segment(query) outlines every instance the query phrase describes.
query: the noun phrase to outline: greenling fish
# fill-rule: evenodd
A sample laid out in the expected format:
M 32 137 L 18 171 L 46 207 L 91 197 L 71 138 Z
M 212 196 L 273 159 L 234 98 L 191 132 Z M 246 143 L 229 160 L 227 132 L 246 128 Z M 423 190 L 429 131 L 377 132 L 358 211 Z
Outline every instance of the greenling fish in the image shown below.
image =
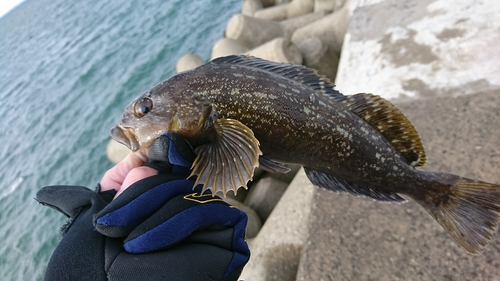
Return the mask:
M 164 132 L 175 132 L 187 140 L 193 147 L 197 156 L 193 164 L 191 176 L 197 176 L 196 184 L 202 184 L 214 194 L 219 188 L 224 193 L 246 186 L 258 166 L 272 172 L 287 172 L 287 168 L 280 163 L 294 163 L 302 165 L 312 183 L 328 190 L 346 192 L 380 201 L 405 202 L 399 194 L 407 195 L 424 207 L 448 232 L 456 241 L 470 253 L 479 253 L 492 237 L 499 221 L 500 203 L 500 186 L 445 173 L 421 171 L 415 168 L 424 165 L 426 157 L 420 138 L 410 121 L 392 104 L 379 96 L 368 94 L 344 95 L 335 90 L 332 84 L 308 68 L 291 64 L 280 64 L 245 56 L 230 56 L 216 59 L 195 69 L 178 74 L 158 84 L 138 97 L 127 107 L 119 124 L 111 130 L 112 137 L 145 158 L 153 142 Z

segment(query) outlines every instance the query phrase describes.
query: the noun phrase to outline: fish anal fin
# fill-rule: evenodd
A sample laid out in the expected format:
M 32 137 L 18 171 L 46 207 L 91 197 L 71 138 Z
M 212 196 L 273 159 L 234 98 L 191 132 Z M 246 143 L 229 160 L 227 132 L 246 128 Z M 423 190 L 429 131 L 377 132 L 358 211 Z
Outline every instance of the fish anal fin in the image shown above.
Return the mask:
M 357 196 L 362 196 L 370 198 L 379 201 L 386 202 L 390 202 L 403 203 L 408 201 L 397 194 L 373 189 L 372 188 L 360 185 L 345 179 L 338 178 L 323 172 L 306 167 L 304 167 L 305 172 L 310 181 L 315 185 L 325 189 L 337 192 L 343 192 L 351 194 Z
M 196 158 L 192 166 L 192 172 L 190 176 L 197 176 L 194 186 L 199 184 L 203 184 L 203 192 L 209 188 L 214 195 L 220 189 L 224 196 L 230 189 L 236 194 L 238 187 L 246 187 L 247 182 L 252 179 L 255 168 L 259 166 L 259 157 L 262 153 L 259 147 L 259 142 L 255 137 L 251 129 L 239 121 L 234 119 L 216 119 L 213 124 L 215 135 L 212 141 L 206 144 L 201 145 L 195 148 Z
M 291 169 L 281 164 L 261 156 L 259 159 L 259 167 L 264 170 L 271 173 L 288 173 Z
M 347 97 L 341 102 L 352 112 L 369 124 L 383 135 L 391 144 L 407 161 L 411 166 L 424 166 L 426 159 L 425 152 L 420 138 L 415 128 L 405 115 L 395 106 L 390 102 L 377 95 L 361 93 Z
M 249 67 L 256 68 L 274 73 L 286 78 L 294 80 L 302 84 L 307 85 L 316 91 L 318 91 L 328 95 L 338 101 L 344 100 L 345 96 L 336 90 L 335 90 L 332 82 L 327 78 L 318 74 L 316 70 L 300 65 L 285 63 L 279 63 L 273 62 L 250 56 L 240 55 L 233 55 L 231 56 L 223 57 L 212 60 L 211 63 L 216 64 L 224 64 L 241 65 Z

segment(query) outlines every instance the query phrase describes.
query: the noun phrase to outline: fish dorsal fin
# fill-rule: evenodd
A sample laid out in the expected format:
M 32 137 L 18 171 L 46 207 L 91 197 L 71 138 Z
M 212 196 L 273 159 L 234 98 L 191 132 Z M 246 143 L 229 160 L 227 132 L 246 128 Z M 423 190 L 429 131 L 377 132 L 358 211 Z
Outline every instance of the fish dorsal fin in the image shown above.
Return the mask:
M 398 195 L 398 194 L 374 189 L 366 186 L 360 185 L 351 181 L 335 177 L 326 173 L 306 167 L 304 167 L 304 171 L 311 182 L 315 185 L 328 190 L 338 192 L 343 192 L 351 194 L 357 196 L 362 196 L 370 198 L 378 201 L 387 202 L 392 202 L 403 203 L 407 200 L 403 198 Z
M 254 57 L 242 55 L 233 55 L 231 56 L 223 57 L 212 60 L 211 63 L 219 65 L 224 64 L 242 65 L 255 68 L 274 73 L 312 87 L 314 90 L 322 92 L 332 97 L 338 101 L 345 99 L 344 95 L 334 89 L 334 86 L 328 78 L 319 75 L 316 70 L 305 67 L 305 66 L 288 63 L 277 63 Z
M 207 144 L 201 145 L 194 150 L 197 156 L 192 166 L 192 172 L 190 176 L 198 175 L 194 185 L 203 184 L 202 194 L 209 188 L 214 196 L 220 187 L 224 196 L 231 189 L 236 195 L 238 187 L 243 187 L 247 189 L 246 183 L 252 179 L 255 168 L 259 166 L 259 157 L 262 153 L 259 147 L 259 142 L 255 137 L 252 130 L 238 120 L 230 119 L 216 119 L 213 124 L 215 133 L 214 140 Z
M 424 166 L 426 159 L 425 152 L 419 136 L 416 130 L 412 124 L 400 110 L 390 102 L 377 95 L 361 93 L 350 96 L 346 96 L 345 100 L 341 101 L 349 110 L 361 118 L 382 134 L 391 144 L 407 161 L 411 166 Z

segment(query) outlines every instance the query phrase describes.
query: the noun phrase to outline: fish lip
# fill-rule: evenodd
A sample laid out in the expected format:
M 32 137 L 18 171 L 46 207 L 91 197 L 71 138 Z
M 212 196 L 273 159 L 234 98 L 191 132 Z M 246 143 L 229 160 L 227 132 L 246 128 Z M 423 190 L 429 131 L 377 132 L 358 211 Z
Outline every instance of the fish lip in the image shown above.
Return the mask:
M 121 126 L 123 125 L 117 125 L 110 130 L 110 133 L 113 139 L 120 143 L 124 144 L 126 146 L 131 150 L 135 152 L 136 151 L 138 150 L 140 146 L 135 136 L 135 134 L 132 128 Z

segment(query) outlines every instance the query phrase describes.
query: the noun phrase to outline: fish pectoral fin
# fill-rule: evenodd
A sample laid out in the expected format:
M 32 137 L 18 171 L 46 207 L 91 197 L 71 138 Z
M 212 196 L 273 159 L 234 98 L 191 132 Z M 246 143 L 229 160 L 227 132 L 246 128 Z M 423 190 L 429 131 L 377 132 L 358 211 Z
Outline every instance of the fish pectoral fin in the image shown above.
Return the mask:
M 390 102 L 379 96 L 371 94 L 361 93 L 345 97 L 346 98 L 340 102 L 352 112 L 369 124 L 376 130 L 382 134 L 410 165 L 415 166 L 424 166 L 426 159 L 425 152 L 419 136 L 415 128 L 405 115 L 395 106 Z
M 239 187 L 247 188 L 246 183 L 252 179 L 255 168 L 259 166 L 259 157 L 262 153 L 259 147 L 259 142 L 255 137 L 252 130 L 238 120 L 230 119 L 216 119 L 213 124 L 215 135 L 212 142 L 200 146 L 195 149 L 197 156 L 192 166 L 192 172 L 190 177 L 197 175 L 195 186 L 199 184 L 203 184 L 202 193 L 209 188 L 214 195 L 218 190 L 222 190 L 224 197 L 229 190 L 233 190 L 235 196 Z
M 370 198 L 378 201 L 403 203 L 408 201 L 397 194 L 384 191 L 375 190 L 375 189 L 357 184 L 348 180 L 337 178 L 329 174 L 306 167 L 304 167 L 304 171 L 311 182 L 315 185 L 325 189 L 337 192 L 343 192 L 351 194 L 357 196 L 362 196 Z
M 259 159 L 259 167 L 268 172 L 273 173 L 286 173 L 290 172 L 291 169 L 287 167 L 282 164 L 276 162 L 261 156 Z

